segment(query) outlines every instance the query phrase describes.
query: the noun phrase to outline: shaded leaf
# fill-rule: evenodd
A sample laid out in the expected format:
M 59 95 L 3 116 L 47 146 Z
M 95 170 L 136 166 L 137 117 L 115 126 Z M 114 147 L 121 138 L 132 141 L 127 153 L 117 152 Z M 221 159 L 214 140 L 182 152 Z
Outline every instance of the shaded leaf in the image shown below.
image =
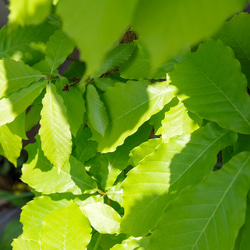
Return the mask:
M 220 41 L 215 41 L 209 40 L 199 46 L 199 49 L 194 53 L 187 55 L 183 63 L 176 65 L 175 70 L 169 74 L 173 83 L 178 89 L 177 95 L 181 98 L 188 110 L 196 113 L 202 117 L 217 122 L 220 126 L 242 133 L 250 134 L 250 99 L 247 90 L 247 82 L 245 76 L 242 74 L 239 62 L 235 58 L 232 50 Z
M 51 164 L 44 155 L 43 151 L 41 150 L 40 141 L 39 137 L 36 137 L 36 143 L 28 145 L 25 149 L 26 149 L 29 155 L 28 161 L 23 165 L 22 174 L 22 181 L 26 183 L 33 188 L 38 192 L 42 192 L 43 194 L 64 193 L 68 192 L 75 194 L 83 194 L 86 190 L 95 189 L 96 185 L 94 181 L 90 178 L 86 172 L 84 167 L 77 159 L 70 155 L 69 161 L 61 168 L 59 173 L 57 168 L 51 165 Z M 53 183 L 53 185 L 50 184 Z
M 58 209 L 45 216 L 43 223 L 43 227 L 40 238 L 41 242 L 41 249 L 57 249 L 63 250 L 70 249 L 81 250 L 86 248 L 91 238 L 91 228 L 88 220 L 81 211 L 78 206 L 73 201 L 66 207 Z
M 237 155 L 228 162 L 221 170 L 210 173 L 200 184 L 193 186 L 184 190 L 182 194 L 169 205 L 152 235 L 148 249 L 161 249 L 163 246 L 167 249 L 175 249 L 179 248 L 186 249 L 213 249 L 217 250 L 226 249 L 233 249 L 234 243 L 236 239 L 239 229 L 244 222 L 246 206 L 246 199 L 250 186 L 250 157 L 249 153 L 245 152 Z
M 131 170 L 123 184 L 124 201 L 123 204 L 125 212 L 121 225 L 121 231 L 136 236 L 146 235 L 155 225 L 170 201 L 186 186 L 200 182 L 206 174 L 212 171 L 217 159 L 217 155 L 220 150 L 228 145 L 232 144 L 236 141 L 237 137 L 235 133 L 221 128 L 217 125 L 213 123 L 208 125 L 197 130 L 191 135 L 185 135 L 173 137 L 167 142 L 160 144 L 155 151 L 141 161 L 138 166 Z
M 93 129 L 103 136 L 104 136 L 109 121 L 105 106 L 100 98 L 100 97 L 97 91 L 93 85 L 88 85 L 87 88 L 87 92 L 86 96 L 87 102 L 87 111 L 90 124 Z
M 42 91 L 46 85 L 47 81 L 45 80 L 41 80 L 41 81 L 30 84 L 28 87 L 20 89 L 18 92 L 15 92 L 1 99 L 0 100 L 0 126 L 4 125 L 4 124 L 12 122 L 16 117 L 26 110 L 27 107 L 32 104 L 32 103 Z
M 104 137 L 93 132 L 93 139 L 98 142 L 98 150 L 102 152 L 111 152 L 115 150 L 117 146 L 121 145 L 128 136 L 136 132 L 138 128 L 154 114 L 160 111 L 173 97 L 173 93 L 174 89 L 169 87 L 167 83 L 156 83 L 150 86 L 149 82 L 144 80 L 145 81 L 128 81 L 126 84 L 118 82 L 114 87 L 108 88 L 106 92 L 102 96 L 105 105 L 109 116 L 109 122 Z
M 49 160 L 52 164 L 60 170 L 69 158 L 71 152 L 72 146 L 70 127 L 68 122 L 67 111 L 62 98 L 57 92 L 54 84 L 49 83 L 46 88 L 46 93 L 42 101 L 43 107 L 41 111 L 41 122 L 40 120 L 41 127 L 39 131 L 39 134 L 41 138 L 41 143 L 44 154 Z

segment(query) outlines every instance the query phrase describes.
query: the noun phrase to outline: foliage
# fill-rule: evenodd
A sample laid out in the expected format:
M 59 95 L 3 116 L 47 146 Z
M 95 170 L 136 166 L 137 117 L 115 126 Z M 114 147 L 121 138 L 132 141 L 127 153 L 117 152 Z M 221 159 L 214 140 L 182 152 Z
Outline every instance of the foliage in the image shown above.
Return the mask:
M 15 165 L 22 149 L 22 140 L 26 140 L 26 132 L 39 122 L 40 126 L 35 142 L 27 145 L 28 160 L 22 167 L 22 180 L 30 186 L 35 197 L 23 207 L 20 221 L 23 225 L 23 233 L 11 243 L 15 250 L 58 249 L 118 250 L 123 249 L 246 249 L 249 244 L 249 225 L 250 155 L 250 103 L 248 88 L 250 80 L 249 67 L 250 38 L 249 33 L 250 15 L 246 13 L 235 14 L 244 8 L 246 0 L 219 0 L 155 1 L 143 0 L 121 1 L 101 0 L 97 2 L 89 0 L 19 1 L 10 2 L 9 24 L 0 30 L 0 153 Z M 74 61 L 64 73 L 60 66 L 70 59 Z M 79 60 L 70 56 L 76 47 L 80 52 Z

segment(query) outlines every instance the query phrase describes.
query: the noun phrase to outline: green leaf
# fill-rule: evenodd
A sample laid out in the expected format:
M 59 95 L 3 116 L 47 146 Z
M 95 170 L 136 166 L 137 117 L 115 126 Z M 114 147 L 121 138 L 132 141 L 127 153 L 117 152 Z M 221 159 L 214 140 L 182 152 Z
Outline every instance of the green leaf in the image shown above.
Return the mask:
M 39 80 L 44 76 L 38 71 L 21 62 L 14 61 L 14 60 L 7 59 L 4 59 L 0 60 L 0 82 L 1 86 L 0 93 L 0 98 L 5 97 L 15 92 L 27 87 L 33 82 L 35 82 Z
M 132 55 L 129 59 L 128 61 L 121 65 L 120 69 L 121 77 L 128 79 L 141 79 L 148 78 L 150 73 L 150 67 L 149 58 L 150 58 L 142 43 L 138 42 L 140 41 L 135 41 L 136 46 Z
M 25 124 L 25 131 L 30 131 L 34 126 L 38 124 L 41 118 L 41 117 L 40 113 L 42 108 L 42 104 L 34 104 L 36 105 L 32 105 L 30 109 L 26 115 Z
M 33 188 L 38 192 L 42 192 L 43 194 L 64 193 L 68 192 L 76 195 L 83 194 L 87 190 L 91 190 L 96 188 L 96 184 L 88 175 L 85 170 L 84 166 L 75 158 L 71 156 L 68 162 L 61 168 L 59 174 L 57 168 L 51 165 L 51 164 L 44 155 L 43 151 L 41 150 L 40 141 L 39 137 L 36 137 L 36 143 L 28 145 L 25 149 L 26 149 L 29 155 L 28 161 L 23 165 L 22 172 L 22 181 L 26 183 Z M 53 183 L 53 185 L 50 184 Z
M 125 44 L 122 44 L 116 47 L 109 52 L 106 57 L 100 69 L 97 73 L 94 74 L 95 79 L 96 78 L 109 71 L 110 70 L 114 69 L 114 68 L 119 66 L 126 62 L 131 56 L 136 46 L 135 47 L 135 43 L 129 43 Z
M 67 207 L 58 209 L 53 212 L 49 214 L 44 218 L 43 225 L 43 229 L 41 233 L 41 249 L 58 249 L 63 250 L 70 249 L 81 250 L 86 248 L 91 238 L 91 228 L 88 220 L 81 211 L 78 206 L 72 201 Z
M 0 144 L 1 146 L 5 157 L 16 166 L 17 166 L 17 159 L 20 155 L 20 154 L 22 147 L 22 138 L 17 135 L 13 134 L 9 129 L 7 125 L 4 125 L 0 127 Z
M 178 89 L 178 95 L 188 110 L 196 113 L 203 118 L 217 122 L 220 126 L 245 134 L 250 134 L 250 128 L 250 99 L 247 90 L 247 82 L 245 76 L 242 74 L 239 62 L 235 58 L 232 50 L 219 41 L 214 41 L 210 40 L 200 45 L 198 50 L 194 53 L 187 55 L 183 63 L 176 65 L 175 70 L 170 73 L 171 81 Z
M 41 113 L 41 127 L 39 131 L 39 134 L 41 138 L 41 143 L 44 154 L 49 160 L 59 171 L 68 160 L 71 153 L 72 147 L 72 143 L 69 123 L 68 122 L 67 111 L 62 98 L 57 92 L 54 84 L 48 83 L 46 89 L 46 93 L 44 97 L 42 102 L 43 106 Z
M 138 128 L 154 114 L 160 111 L 173 97 L 173 90 L 175 89 L 169 87 L 166 82 L 162 83 L 157 83 L 150 85 L 148 81 L 128 81 L 126 84 L 118 82 L 114 87 L 108 88 L 106 92 L 102 96 L 102 98 L 109 114 L 109 123 L 106 131 L 104 137 L 94 132 L 93 139 L 98 142 L 98 150 L 102 152 L 111 152 L 115 150 L 117 146 L 121 145 L 128 136 L 136 132 Z
M 121 231 L 136 236 L 146 235 L 154 226 L 168 204 L 182 189 L 191 184 L 195 184 L 202 180 L 205 175 L 213 170 L 214 165 L 216 164 L 218 152 L 223 148 L 234 143 L 237 138 L 235 133 L 221 128 L 217 125 L 213 123 L 210 124 L 197 130 L 191 135 L 185 135 L 173 137 L 167 142 L 161 144 L 149 155 L 142 160 L 137 167 L 131 170 L 123 184 L 123 189 L 124 199 L 123 204 L 125 212 L 121 225 Z
M 15 92 L 1 99 L 0 100 L 0 126 L 4 125 L 4 124 L 12 122 L 16 117 L 25 111 L 28 106 L 32 104 L 32 103 L 41 92 L 44 88 L 47 82 L 46 80 L 41 80 L 41 81 L 30 84 L 28 87 L 20 89 L 18 92 Z
M 241 228 L 238 235 L 235 246 L 234 245 L 234 250 L 242 250 L 247 249 L 250 243 L 249 234 L 250 236 L 250 200 L 248 197 L 247 206 L 246 217 L 244 225 Z
M 250 186 L 250 156 L 248 152 L 244 152 L 237 155 L 228 162 L 221 170 L 210 173 L 200 184 L 187 188 L 182 194 L 169 205 L 152 235 L 148 249 L 162 249 L 162 247 L 169 249 L 213 249 L 217 250 L 226 249 L 233 249 L 238 232 L 244 222 L 246 206 L 246 199 Z
M 125 240 L 120 244 L 118 244 L 111 248 L 111 250 L 128 250 L 126 249 L 135 250 L 146 250 L 148 245 L 149 238 L 148 237 L 144 238 L 140 237 L 134 238 L 136 237 L 129 237 L 129 238 Z
M 71 87 L 70 86 L 69 91 L 61 91 L 64 86 L 69 83 L 67 79 L 65 78 L 61 78 L 56 81 L 56 83 L 57 89 L 63 98 L 64 102 L 65 107 L 66 106 L 68 118 L 68 121 L 70 125 L 70 128 L 72 135 L 76 137 L 78 131 L 80 127 L 83 123 L 84 118 L 84 114 L 86 110 L 85 107 L 85 102 L 79 90 L 75 87 Z
M 10 32 L 7 28 L 7 26 L 2 27 L 0 31 L 0 59 L 5 58 L 12 59 L 25 62 L 25 63 L 32 64 L 41 60 L 45 51 L 45 43 L 48 39 L 55 29 L 56 27 L 46 22 L 42 24 L 37 26 L 31 26 L 19 27 L 15 29 Z
M 146 46 L 150 54 L 152 65 L 154 70 L 167 61 L 170 57 L 175 55 L 180 52 L 188 46 L 193 45 L 217 31 L 224 21 L 237 11 L 243 10 L 246 0 L 241 0 L 237 1 L 231 0 L 212 0 L 208 1 L 192 0 L 183 2 L 182 0 L 169 1 L 159 0 L 154 1 L 146 0 L 139 0 L 138 4 L 132 25 L 135 30 L 140 34 L 140 39 Z
M 83 163 L 84 163 L 96 155 L 97 151 L 97 143 L 94 141 L 89 140 L 92 134 L 89 128 L 84 128 L 79 131 L 76 138 L 74 142 L 75 147 L 73 151 L 73 155 L 80 161 Z
M 36 25 L 43 22 L 46 18 L 50 12 L 50 9 L 52 4 L 52 0 L 12 0 L 9 7 L 10 11 L 9 17 L 9 26 L 14 27 L 18 26 L 19 25 L 23 26 L 28 25 Z
M 87 88 L 87 92 L 86 96 L 87 102 L 87 109 L 89 121 L 92 128 L 96 131 L 103 136 L 104 136 L 107 126 L 109 122 L 107 114 L 106 109 L 97 91 L 93 85 L 88 85 Z
M 249 69 L 250 65 L 250 45 L 249 47 L 250 39 L 250 35 L 248 31 L 250 28 L 250 15 L 247 13 L 242 12 L 236 15 L 230 20 L 224 24 L 224 25 L 215 37 L 220 39 L 226 44 L 230 46 L 233 50 L 237 59 L 240 61 L 243 73 L 245 74 L 248 80 L 248 87 L 250 87 L 250 73 Z
M 131 22 L 134 10 L 136 6 L 137 0 L 124 2 L 123 0 L 111 1 L 113 0 L 101 0 L 97 2 L 90 0 L 60 0 L 57 7 L 57 12 L 59 16 L 61 16 L 63 24 L 62 25 L 63 29 L 76 43 L 81 53 L 81 59 L 87 62 L 87 67 L 88 75 L 92 75 L 95 71 L 99 69 L 106 55 L 113 46 L 116 41 L 118 41 Z
M 98 203 L 92 203 L 81 207 L 81 209 L 87 217 L 89 220 L 92 226 L 99 232 L 105 234 L 105 233 L 110 234 L 118 233 L 120 228 L 120 224 L 121 218 L 119 214 L 110 206 L 107 205 L 100 202 L 96 202 Z
M 54 70 L 58 68 L 66 59 L 69 54 L 71 54 L 74 48 L 74 44 L 61 30 L 57 30 L 50 38 L 47 44 L 45 61 L 46 60 L 47 61 L 50 68 L 52 69 L 50 71 L 52 75 Z
M 175 106 L 170 108 L 170 110 L 165 113 L 165 117 L 162 121 L 162 139 L 166 141 L 167 141 L 172 137 L 176 135 L 189 134 L 196 130 L 200 127 L 202 123 L 202 119 L 196 115 L 188 111 L 181 101 L 179 101 L 179 103 Z
M 14 239 L 13 243 L 12 241 L 13 250 L 24 250 L 22 249 L 31 250 L 38 250 L 42 249 L 40 247 L 40 243 L 41 242 L 27 239 L 25 239 L 18 237 L 20 238 Z

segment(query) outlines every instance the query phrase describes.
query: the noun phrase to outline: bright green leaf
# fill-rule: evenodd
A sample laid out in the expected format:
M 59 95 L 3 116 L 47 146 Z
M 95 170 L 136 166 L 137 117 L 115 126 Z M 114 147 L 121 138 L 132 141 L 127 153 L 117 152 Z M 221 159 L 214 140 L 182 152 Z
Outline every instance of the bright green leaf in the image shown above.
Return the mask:
M 101 135 L 104 136 L 107 126 L 109 122 L 107 112 L 105 106 L 100 98 L 100 97 L 96 89 L 93 85 L 88 85 L 87 88 L 87 92 L 86 96 L 87 102 L 87 108 L 88 116 L 91 127 Z
M 225 23 L 221 30 L 215 36 L 215 38 L 219 38 L 220 39 L 226 44 L 230 46 L 233 50 L 237 59 L 240 61 L 242 68 L 243 73 L 247 76 L 248 81 L 248 85 L 250 88 L 250 70 L 249 72 L 250 64 L 250 45 L 249 47 L 250 39 L 250 35 L 248 31 L 249 31 L 250 27 L 250 14 L 245 12 L 242 12 L 237 15 L 235 15 L 232 19 Z
M 33 188 L 38 192 L 42 192 L 43 194 L 64 193 L 69 192 L 77 195 L 82 194 L 87 190 L 91 189 L 95 189 L 96 185 L 94 181 L 90 178 L 86 172 L 84 166 L 77 159 L 71 156 L 68 162 L 62 166 L 59 173 L 57 168 L 51 165 L 51 164 L 44 155 L 40 145 L 40 141 L 39 137 L 36 137 L 36 143 L 28 145 L 25 149 L 26 149 L 29 155 L 28 161 L 23 165 L 22 174 L 22 181 L 26 183 Z M 53 185 L 50 184 L 53 183 Z
M 181 101 L 179 101 L 179 103 L 175 106 L 170 108 L 170 110 L 165 113 L 165 117 L 162 121 L 162 139 L 166 141 L 167 141 L 172 137 L 176 135 L 189 134 L 196 130 L 200 127 L 202 123 L 202 119 L 196 115 L 188 111 Z
M 52 0 L 11 0 L 9 8 L 10 9 L 9 20 L 9 25 L 13 27 L 15 27 L 19 25 L 23 26 L 28 25 L 36 25 L 43 22 L 46 18 L 50 12 L 50 9 L 52 4 Z
M 142 250 L 146 250 L 148 245 L 149 238 L 145 237 L 147 238 L 137 237 L 138 238 L 133 237 L 129 237 L 129 238 L 125 240 L 120 244 L 118 244 L 111 248 L 111 250 Z
M 85 107 L 85 102 L 79 90 L 75 87 L 71 87 L 70 86 L 69 91 L 62 91 L 63 90 L 62 89 L 65 85 L 69 83 L 67 79 L 65 78 L 61 78 L 57 80 L 56 85 L 58 88 L 58 93 L 62 90 L 61 95 L 62 96 L 64 101 L 64 105 L 66 106 L 68 118 L 68 121 L 70 125 L 70 128 L 72 135 L 76 137 L 78 131 L 80 127 L 83 123 L 84 114 L 86 110 Z
M 97 2 L 90 0 L 60 0 L 57 7 L 57 13 L 61 16 L 63 23 L 62 27 L 66 34 L 68 34 L 76 43 L 81 53 L 81 59 L 87 62 L 87 66 L 88 74 L 92 75 L 95 71 L 99 69 L 106 55 L 113 46 L 115 42 L 119 40 L 130 24 L 137 1 L 137 0 L 126 1 L 120 0 L 113 1 L 111 0 L 101 0 Z
M 68 160 L 71 153 L 72 147 L 72 143 L 69 123 L 68 122 L 67 111 L 62 98 L 57 92 L 54 84 L 49 83 L 46 88 L 46 93 L 44 97 L 42 102 L 43 106 L 41 113 L 41 127 L 39 131 L 39 134 L 41 138 L 41 143 L 44 154 L 49 160 L 59 171 Z
M 41 249 L 47 249 L 70 250 L 72 249 L 77 250 L 82 250 L 86 248 L 91 238 L 91 228 L 88 220 L 81 211 L 78 206 L 73 201 L 66 207 L 58 209 L 47 215 L 44 219 L 43 223 L 43 227 L 40 238 L 41 242 Z
M 242 133 L 250 134 L 250 99 L 247 90 L 247 82 L 245 76 L 242 74 L 239 62 L 235 58 L 232 50 L 221 42 L 209 40 L 199 46 L 199 49 L 194 53 L 187 55 L 183 63 L 176 65 L 175 70 L 169 74 L 173 85 L 177 86 L 178 90 L 177 94 L 182 100 L 187 109 L 198 114 L 201 117 L 217 122 L 220 126 Z
M 246 0 L 212 0 L 208 1 L 192 0 L 187 0 L 184 2 L 181 0 L 170 1 L 160 0 L 150 1 L 152 0 L 139 0 L 133 22 L 133 27 L 139 34 L 142 41 L 146 46 L 150 54 L 153 68 L 155 69 L 164 63 L 170 58 L 189 46 L 194 44 L 211 35 L 218 30 L 224 21 L 237 11 L 243 9 L 246 2 Z
M 192 135 L 185 135 L 173 137 L 167 142 L 161 144 L 156 148 L 154 152 L 149 155 L 142 160 L 139 165 L 130 171 L 123 185 L 124 200 L 123 204 L 125 212 L 121 225 L 121 231 L 136 236 L 141 236 L 147 234 L 155 225 L 162 213 L 164 209 L 168 204 L 182 189 L 191 184 L 198 183 L 208 173 L 212 171 L 217 159 L 217 155 L 220 150 L 226 146 L 233 144 L 236 140 L 236 134 L 230 131 L 221 128 L 217 125 L 212 123 L 195 131 Z
M 12 122 L 14 119 L 28 108 L 28 106 L 32 104 L 32 103 L 39 95 L 44 88 L 47 82 L 46 80 L 41 80 L 41 81 L 31 84 L 28 87 L 20 89 L 18 92 L 15 92 L 1 99 L 0 100 L 0 126 L 4 125 L 4 124 Z
M 14 60 L 7 59 L 4 59 L 0 60 L 0 82 L 1 86 L 0 93 L 0 98 L 5 97 L 28 86 L 33 82 L 40 80 L 44 76 L 38 71 L 21 62 L 14 61 Z
M 234 244 L 240 227 L 244 224 L 246 205 L 246 199 L 250 186 L 250 156 L 248 152 L 244 152 L 237 155 L 233 158 L 220 170 L 211 173 L 199 184 L 186 189 L 182 194 L 169 205 L 152 235 L 148 249 L 162 249 L 163 247 L 167 249 L 205 249 L 224 250 L 233 249 Z
M 20 155 L 20 154 L 22 147 L 22 138 L 17 135 L 13 134 L 9 129 L 7 125 L 4 125 L 0 127 L 0 144 L 1 146 L 5 157 L 16 166 L 17 166 L 17 159 Z
M 37 240 L 33 240 L 25 239 L 20 237 L 16 239 L 15 238 L 13 242 L 12 241 L 13 250 L 24 250 L 22 249 L 29 250 L 38 250 L 42 249 L 40 247 L 40 242 Z
M 169 87 L 166 82 L 161 83 L 157 83 L 150 85 L 148 81 L 130 81 L 126 84 L 118 82 L 113 88 L 108 88 L 106 92 L 102 95 L 110 120 L 106 131 L 104 137 L 95 133 L 93 137 L 98 143 L 98 149 L 102 152 L 111 152 L 115 150 L 117 146 L 121 145 L 128 136 L 136 132 L 138 128 L 154 114 L 160 111 L 173 97 L 174 88 Z
M 111 234 L 118 233 L 120 228 L 120 224 L 121 218 L 119 214 L 110 206 L 107 205 L 100 202 L 96 202 L 98 203 L 92 203 L 85 206 L 81 207 L 81 209 L 89 219 L 91 224 L 98 232 Z

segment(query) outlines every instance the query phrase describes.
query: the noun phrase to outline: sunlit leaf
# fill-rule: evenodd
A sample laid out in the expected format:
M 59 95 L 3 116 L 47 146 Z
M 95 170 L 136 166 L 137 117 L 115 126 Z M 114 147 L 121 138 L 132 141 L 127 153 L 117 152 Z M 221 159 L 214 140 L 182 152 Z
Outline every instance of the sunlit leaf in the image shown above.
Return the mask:
M 92 203 L 85 206 L 81 207 L 82 210 L 90 221 L 91 225 L 99 232 L 104 234 L 107 233 L 111 234 L 118 233 L 119 231 L 121 218 L 120 216 L 112 207 L 102 203 L 98 202 L 96 203 Z
M 72 143 L 69 123 L 68 122 L 67 111 L 64 105 L 63 98 L 57 93 L 55 85 L 50 83 L 46 88 L 46 93 L 44 97 L 42 102 L 43 106 L 41 113 L 41 127 L 39 132 L 41 139 L 41 143 L 44 154 L 49 160 L 52 164 L 58 168 L 59 171 L 68 160 L 72 149 Z
M 91 228 L 88 220 L 81 211 L 77 205 L 73 201 L 66 207 L 60 208 L 47 215 L 44 219 L 43 223 L 43 227 L 40 238 L 41 240 L 41 249 L 71 249 L 80 250 L 85 249 L 89 242 L 91 238 Z
M 167 142 L 161 144 L 149 155 L 142 160 L 139 165 L 130 171 L 123 185 L 124 200 L 123 204 L 125 212 L 121 225 L 121 231 L 136 236 L 141 236 L 147 234 L 155 225 L 162 213 L 164 209 L 168 204 L 182 189 L 191 184 L 194 184 L 202 180 L 205 175 L 213 170 L 214 165 L 216 164 L 218 152 L 226 146 L 234 143 L 237 138 L 235 133 L 221 128 L 215 124 L 209 124 L 205 127 L 202 127 L 190 135 L 185 135 L 173 137 Z
M 199 184 L 186 189 L 182 194 L 169 205 L 159 222 L 151 238 L 148 249 L 160 249 L 163 247 L 167 249 L 233 249 L 234 243 L 237 237 L 238 231 L 244 222 L 246 207 L 246 197 L 250 187 L 250 157 L 249 153 L 245 152 L 237 155 L 233 158 L 220 170 L 211 173 Z
M 203 118 L 217 122 L 220 126 L 245 134 L 250 134 L 250 99 L 247 90 L 247 82 L 245 76 L 242 74 L 239 62 L 235 58 L 232 50 L 221 42 L 209 40 L 199 46 L 198 50 L 194 53 L 187 55 L 183 63 L 176 65 L 175 70 L 169 74 L 173 85 L 177 86 L 178 90 L 177 94 L 182 100 L 185 106 L 191 111 L 196 113 Z

